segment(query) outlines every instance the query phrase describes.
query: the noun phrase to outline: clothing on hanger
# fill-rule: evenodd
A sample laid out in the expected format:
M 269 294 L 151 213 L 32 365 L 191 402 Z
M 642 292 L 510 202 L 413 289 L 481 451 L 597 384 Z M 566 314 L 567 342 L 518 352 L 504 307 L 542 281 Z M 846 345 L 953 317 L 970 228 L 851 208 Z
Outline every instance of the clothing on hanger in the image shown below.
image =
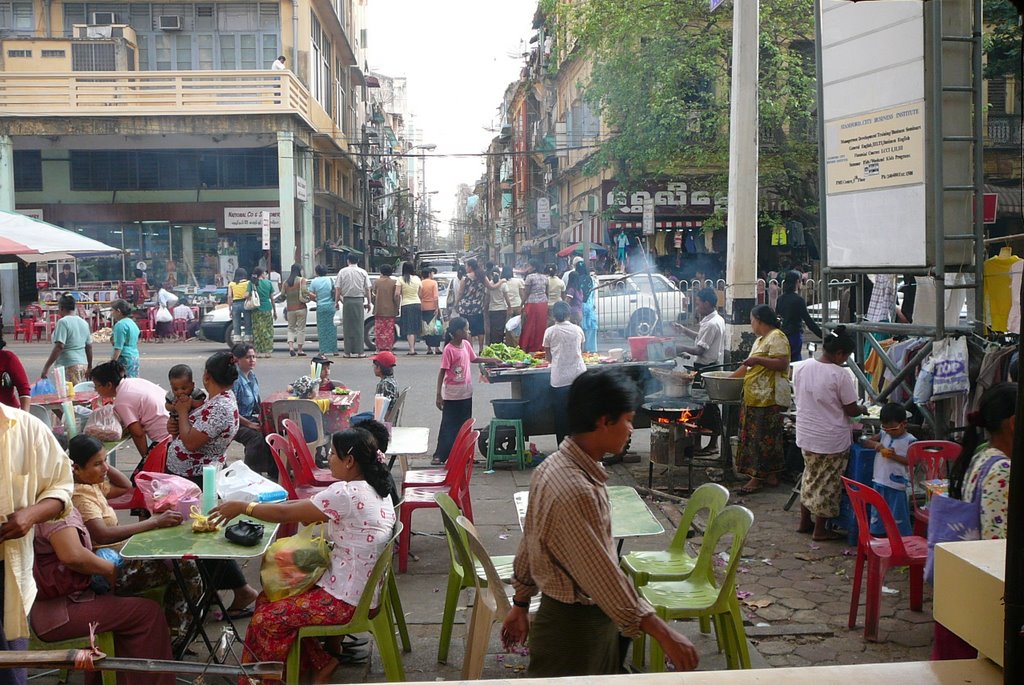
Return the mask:
M 875 274 L 874 279 L 874 285 L 866 312 L 865 319 L 874 322 L 895 322 L 896 292 L 896 278 L 894 274 Z
M 1020 260 L 1011 265 L 1010 271 L 1011 283 L 1010 291 L 1011 299 L 1011 304 L 1007 321 L 1007 332 L 1019 332 L 1020 328 L 1021 312 L 1020 292 L 1022 277 L 1024 274 L 1024 260 Z
M 1010 271 L 1012 266 L 1022 260 L 1011 252 L 1010 247 L 1003 247 L 999 254 L 985 261 L 983 267 L 983 295 L 985 306 L 985 322 L 993 331 L 1004 332 L 1008 330 L 1008 319 L 1012 301 Z

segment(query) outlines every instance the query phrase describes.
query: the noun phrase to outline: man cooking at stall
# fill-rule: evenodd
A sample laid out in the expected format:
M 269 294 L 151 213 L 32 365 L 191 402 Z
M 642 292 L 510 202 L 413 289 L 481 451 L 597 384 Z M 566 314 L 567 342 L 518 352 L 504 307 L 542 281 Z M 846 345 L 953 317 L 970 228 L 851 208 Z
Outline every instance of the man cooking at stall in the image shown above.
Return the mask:
M 717 310 L 717 295 L 712 288 L 703 288 L 696 293 L 695 310 L 700 317 L 699 330 L 694 330 L 679 323 L 672 324 L 679 330 L 695 339 L 692 345 L 676 344 L 677 352 L 695 355 L 694 368 L 698 373 L 706 368 L 721 365 L 724 357 L 725 327 L 724 319 Z M 707 447 L 697 450 L 696 456 L 708 456 L 718 452 L 718 437 L 722 430 L 721 413 L 717 404 L 707 403 L 698 421 L 698 425 L 712 433 Z

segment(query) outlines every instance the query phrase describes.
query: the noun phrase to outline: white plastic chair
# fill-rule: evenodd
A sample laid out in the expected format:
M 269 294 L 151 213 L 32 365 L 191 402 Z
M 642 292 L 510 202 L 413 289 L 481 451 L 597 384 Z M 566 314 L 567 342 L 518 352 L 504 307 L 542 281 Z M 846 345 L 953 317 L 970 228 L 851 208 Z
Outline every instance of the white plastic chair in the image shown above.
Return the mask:
M 317 404 L 311 400 L 303 399 L 285 399 L 276 401 L 271 405 L 271 414 L 276 433 L 284 434 L 282 423 L 283 419 L 289 418 L 302 428 L 304 438 L 310 449 L 311 453 L 315 454 L 320 448 L 328 446 L 329 438 L 324 427 L 323 412 Z M 309 433 L 311 425 L 314 430 L 313 434 Z

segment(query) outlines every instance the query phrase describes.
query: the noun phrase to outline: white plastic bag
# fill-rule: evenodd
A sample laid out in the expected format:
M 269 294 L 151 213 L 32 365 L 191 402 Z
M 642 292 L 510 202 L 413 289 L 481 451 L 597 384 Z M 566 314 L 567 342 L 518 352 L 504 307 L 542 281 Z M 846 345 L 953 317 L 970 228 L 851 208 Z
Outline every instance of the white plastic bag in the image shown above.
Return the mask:
M 969 389 L 968 366 L 968 353 L 966 337 L 962 336 L 956 338 L 944 339 L 936 342 L 931 353 L 932 361 L 932 400 L 967 393 Z
M 112 404 L 105 404 L 95 409 L 89 417 L 84 428 L 84 433 L 94 437 L 103 442 L 112 442 L 122 438 L 123 429 Z
M 165 323 L 173 321 L 173 316 L 167 307 L 161 305 L 158 309 L 156 313 L 155 318 L 156 322 L 161 323 Z
M 287 492 L 278 484 L 262 476 L 246 465 L 243 461 L 239 460 L 231 464 L 220 473 L 217 482 L 217 492 L 220 498 L 226 500 L 236 500 L 248 502 L 259 501 L 278 501 L 287 499 Z

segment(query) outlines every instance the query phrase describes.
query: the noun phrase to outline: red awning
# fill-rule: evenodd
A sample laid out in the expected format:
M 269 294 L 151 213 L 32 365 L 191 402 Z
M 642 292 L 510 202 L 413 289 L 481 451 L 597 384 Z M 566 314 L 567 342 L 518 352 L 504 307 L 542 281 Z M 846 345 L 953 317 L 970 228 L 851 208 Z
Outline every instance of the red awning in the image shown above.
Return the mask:
M 574 253 L 582 255 L 583 248 L 582 243 L 577 243 L 563 249 L 557 253 L 557 256 L 562 257 L 566 257 L 569 255 Z M 601 245 L 596 243 L 591 243 L 591 250 L 596 252 L 603 253 L 608 251 Z

